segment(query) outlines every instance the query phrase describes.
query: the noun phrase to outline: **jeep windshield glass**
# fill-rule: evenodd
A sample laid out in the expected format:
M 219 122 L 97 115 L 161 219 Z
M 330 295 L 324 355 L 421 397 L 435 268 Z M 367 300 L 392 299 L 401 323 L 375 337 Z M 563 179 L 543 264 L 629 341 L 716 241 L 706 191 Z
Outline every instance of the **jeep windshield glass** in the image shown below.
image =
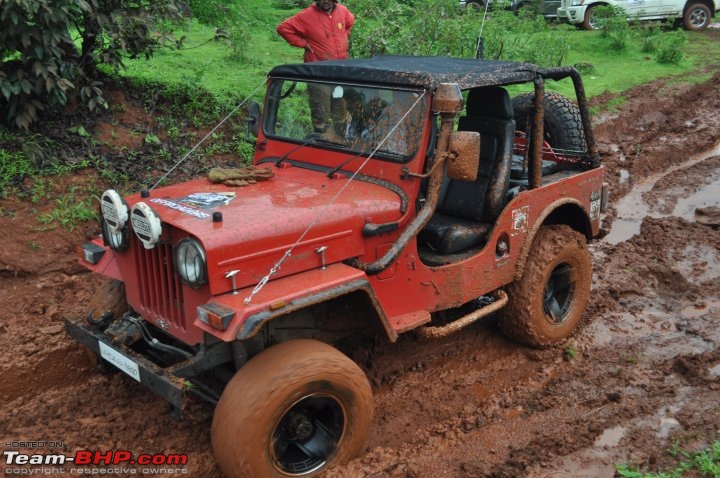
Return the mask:
M 306 82 L 286 79 L 272 79 L 269 88 L 265 108 L 263 129 L 266 135 L 270 137 L 308 143 L 317 146 L 343 149 L 354 154 L 362 153 L 369 154 L 378 148 L 376 155 L 380 158 L 404 162 L 414 155 L 422 138 L 427 102 L 418 100 L 423 91 L 416 91 L 335 83 Z

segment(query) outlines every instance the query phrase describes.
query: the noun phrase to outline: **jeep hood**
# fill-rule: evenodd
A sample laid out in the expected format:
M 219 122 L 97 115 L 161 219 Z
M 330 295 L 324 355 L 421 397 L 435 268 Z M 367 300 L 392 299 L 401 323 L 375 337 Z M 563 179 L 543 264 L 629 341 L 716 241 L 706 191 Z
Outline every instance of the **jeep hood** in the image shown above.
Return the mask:
M 146 199 L 137 195 L 127 198 L 130 206 L 142 200 L 154 209 L 163 222 L 163 236 L 173 244 L 188 234 L 199 240 L 206 251 L 210 291 L 214 295 L 232 290 L 232 282 L 224 276 L 231 271 L 236 271 L 236 287 L 240 288 L 256 284 L 285 253 L 294 244 L 293 252 L 273 278 L 281 277 L 321 266 L 323 258 L 329 264 L 365 254 L 365 244 L 361 231 L 364 224 L 393 222 L 401 218 L 401 197 L 386 187 L 354 179 L 349 185 L 347 177 L 329 179 L 325 173 L 296 167 L 273 168 L 274 178 L 243 187 L 231 187 L 201 179 L 152 190 Z

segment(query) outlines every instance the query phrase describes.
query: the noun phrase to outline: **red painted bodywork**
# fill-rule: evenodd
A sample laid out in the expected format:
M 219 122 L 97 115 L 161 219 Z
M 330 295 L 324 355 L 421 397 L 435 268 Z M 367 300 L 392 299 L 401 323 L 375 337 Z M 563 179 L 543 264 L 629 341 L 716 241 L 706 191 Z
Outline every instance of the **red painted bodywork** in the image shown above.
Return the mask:
M 400 187 L 409 199 L 407 211 L 402 214 L 399 194 L 381 186 L 354 180 L 337 196 L 349 180 L 345 176 L 328 178 L 325 172 L 297 166 L 301 163 L 331 168 L 350 157 L 348 153 L 312 146 L 303 147 L 290 155 L 294 165 L 287 162 L 280 167 L 262 161 L 280 157 L 298 146 L 259 135 L 254 163 L 272 169 L 276 176 L 267 181 L 240 188 L 212 184 L 205 178 L 153 190 L 147 199 L 136 195 L 126 198 L 130 206 L 141 200 L 150 204 L 163 220 L 162 243 L 172 248 L 184 237 L 193 236 L 201 242 L 207 254 L 208 283 L 196 290 L 184 285 L 179 293 L 170 281 L 155 292 L 160 299 L 182 293 L 182 319 L 167 324 L 157 306 L 146 305 L 159 299 L 143 295 L 138 279 L 137 254 L 147 254 L 131 232 L 131 248 L 119 254 L 109 249 L 98 265 L 82 263 L 92 270 L 125 281 L 129 304 L 148 320 L 165 328 L 168 333 L 189 344 L 201 343 L 207 333 L 225 341 L 233 341 L 249 317 L 284 306 L 309 294 L 325 291 L 354 281 L 365 280 L 380 312 L 390 339 L 428 321 L 432 312 L 460 305 L 512 282 L 523 250 L 539 223 L 549 212 L 562 205 L 576 207 L 587 220 L 590 236 L 599 233 L 599 211 L 591 216 L 591 193 L 597 200 L 602 187 L 603 169 L 599 168 L 571 175 L 536 189 L 522 192 L 507 205 L 497 221 L 482 251 L 462 261 L 439 267 L 429 267 L 421 262 L 414 239 L 401 253 L 397 260 L 381 273 L 371 276 L 341 263 L 352 257 L 369 263 L 381 257 L 395 241 L 414 216 L 421 183 L 418 178 L 401 179 L 403 166 L 415 173 L 422 173 L 431 123 L 428 117 L 422 143 L 415 157 L 404 165 L 378 159 L 357 158 L 345 167 L 344 171 L 355 171 L 362 166 L 362 175 L 383 179 Z M 205 212 L 207 217 L 199 218 L 167 205 L 195 192 L 234 192 L 236 197 L 228 204 Z M 196 320 L 196 307 L 212 301 L 234 311 L 235 315 L 227 330 L 217 330 Z M 254 287 L 293 244 L 293 253 L 249 305 L 243 303 Z M 361 232 L 364 223 L 398 222 L 398 230 L 365 238 Z M 496 244 L 501 237 L 507 240 L 510 250 L 502 257 L 495 256 Z M 168 259 L 159 257 L 154 275 L 163 275 Z M 238 269 L 236 277 L 237 293 L 232 294 L 232 282 L 224 274 Z M 325 259 L 329 267 L 321 270 L 321 256 L 316 250 L 326 246 Z M 212 212 L 222 212 L 223 222 L 212 222 Z

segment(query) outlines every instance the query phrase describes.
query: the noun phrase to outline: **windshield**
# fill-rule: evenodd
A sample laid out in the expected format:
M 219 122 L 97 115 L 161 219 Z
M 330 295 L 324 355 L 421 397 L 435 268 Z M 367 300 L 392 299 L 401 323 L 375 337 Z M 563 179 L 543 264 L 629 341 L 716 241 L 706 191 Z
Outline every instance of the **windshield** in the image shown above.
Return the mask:
M 427 102 L 420 98 L 423 92 L 342 84 L 337 84 L 278 79 L 273 79 L 270 84 L 264 117 L 264 131 L 267 136 L 302 142 L 311 142 L 316 145 L 328 145 L 355 153 L 371 153 L 378 147 L 377 156 L 397 161 L 404 161 L 415 155 L 422 137 Z

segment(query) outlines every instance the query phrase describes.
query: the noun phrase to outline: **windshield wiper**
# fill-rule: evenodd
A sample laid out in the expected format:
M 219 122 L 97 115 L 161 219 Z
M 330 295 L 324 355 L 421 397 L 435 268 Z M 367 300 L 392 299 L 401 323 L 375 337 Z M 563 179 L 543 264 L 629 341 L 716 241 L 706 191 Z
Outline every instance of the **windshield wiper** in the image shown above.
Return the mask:
M 341 169 L 349 163 L 361 156 L 369 153 L 367 151 L 363 151 L 351 157 L 342 162 L 334 168 L 327 173 L 327 177 L 330 178 Z
M 354 160 L 362 156 L 369 155 L 373 153 L 374 149 L 372 150 L 364 150 L 353 156 L 345 160 L 328 172 L 326 176 L 330 178 L 341 169 Z M 402 155 L 394 152 L 383 150 L 378 150 L 377 152 L 395 159 L 402 159 L 405 157 Z
M 312 134 L 310 138 L 305 141 L 289 151 L 285 154 L 279 159 L 275 163 L 276 168 L 291 155 L 295 152 L 311 143 L 320 139 L 320 135 L 316 135 Z
M 345 143 L 336 142 L 317 134 L 318 133 L 313 133 L 308 139 L 291 150 L 285 154 L 277 161 L 276 160 L 275 166 L 278 166 L 284 161 L 292 154 L 302 148 L 312 143 L 318 142 L 319 143 L 325 143 L 333 145 L 347 146 Z

